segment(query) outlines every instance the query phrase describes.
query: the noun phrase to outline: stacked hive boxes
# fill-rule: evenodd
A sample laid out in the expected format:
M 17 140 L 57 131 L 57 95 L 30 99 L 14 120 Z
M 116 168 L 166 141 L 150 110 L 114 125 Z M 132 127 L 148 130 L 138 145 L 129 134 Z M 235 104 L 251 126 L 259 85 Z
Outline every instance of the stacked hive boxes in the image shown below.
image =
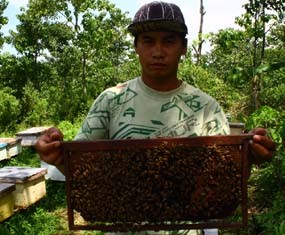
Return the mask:
M 46 186 L 44 177 L 47 171 L 45 168 L 16 167 L 5 167 L 0 170 L 0 221 L 4 220 L 13 214 L 13 209 L 19 209 L 26 208 L 33 204 L 42 198 L 46 195 Z

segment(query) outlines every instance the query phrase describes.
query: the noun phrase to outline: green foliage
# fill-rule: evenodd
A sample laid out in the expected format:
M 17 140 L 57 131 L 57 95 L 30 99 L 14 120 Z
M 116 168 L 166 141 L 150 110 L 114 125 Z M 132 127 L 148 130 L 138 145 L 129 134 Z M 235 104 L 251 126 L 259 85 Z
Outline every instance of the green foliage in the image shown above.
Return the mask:
M 252 48 L 247 37 L 246 33 L 240 30 L 228 28 L 219 30 L 218 33 L 212 35 L 210 40 L 213 47 L 211 53 L 208 53 L 207 58 L 208 63 L 206 67 L 209 69 L 219 77 L 232 86 L 237 88 L 244 89 L 248 90 L 248 86 L 252 72 L 251 69 L 251 60 L 250 55 L 252 52 Z
M 4 89 L 0 89 L 0 133 L 4 132 L 8 130 L 14 130 L 15 128 L 17 119 L 20 112 L 20 106 L 19 102 L 16 98 L 16 97 L 12 95 L 12 93 L 11 89 L 7 88 L 2 88 Z
M 81 126 L 82 122 L 78 120 L 75 124 L 72 124 L 72 123 L 68 121 L 64 121 L 60 122 L 58 126 L 57 127 L 61 130 L 64 135 L 64 140 L 67 141 L 73 140 L 79 130 L 80 126 Z
M 280 224 L 275 227 L 274 226 L 274 231 L 276 235 L 281 235 L 285 234 L 285 220 L 282 220 Z
M 33 87 L 31 83 L 27 83 L 25 87 L 24 88 L 24 92 L 22 100 L 22 111 L 25 115 L 26 116 L 22 117 L 24 119 L 24 123 L 28 126 L 33 126 L 46 124 L 50 119 L 49 105 L 47 100 L 41 96 L 40 92 Z
M 280 115 L 280 113 L 276 110 L 268 106 L 262 106 L 262 107 L 254 112 L 248 119 L 246 123 L 246 128 L 250 130 L 251 129 L 255 127 L 262 127 L 266 128 L 275 127 L 279 121 Z
M 239 114 L 243 112 L 245 105 L 246 107 L 247 96 L 231 86 L 226 83 L 221 79 L 220 79 L 214 74 L 210 71 L 208 71 L 198 66 L 191 64 L 186 61 L 179 67 L 179 76 L 190 84 L 198 88 L 207 93 L 216 99 L 221 105 L 226 112 L 231 114 L 234 120 L 239 116 Z
M 282 140 L 284 141 L 285 120 L 285 114 L 284 110 L 279 111 L 281 110 L 274 109 L 268 106 L 263 106 L 257 110 L 250 115 L 249 117 L 244 119 L 243 122 L 246 124 L 245 127 L 246 130 L 250 130 L 256 127 L 261 127 L 266 128 L 273 139 L 278 145 L 280 149 L 281 148 Z
M 5 232 L 2 234 L 18 235 L 16 234 L 31 235 L 37 235 L 42 234 L 40 235 L 54 234 L 58 231 L 60 224 L 58 219 L 52 215 L 50 215 L 45 211 L 39 207 L 34 206 L 21 213 L 19 213 L 12 217 L 8 222 L 1 226 L 0 231 Z
M 15 157 L 8 159 L 2 160 L 0 163 L 0 167 L 9 166 L 16 166 L 35 167 L 40 167 L 40 162 L 39 158 L 36 153 L 34 149 L 28 148 L 23 148 L 21 153 L 16 157 Z
M 284 200 L 284 196 L 280 194 L 275 198 L 273 199 L 271 208 L 265 212 L 255 216 L 256 222 L 255 226 L 258 227 L 260 231 L 266 231 L 259 234 L 266 234 L 283 235 L 285 231 L 284 223 L 285 219 L 284 208 L 285 205 Z
M 8 23 L 8 18 L 5 16 L 3 14 L 8 5 L 8 1 L 6 0 L 0 0 L 0 29 L 5 25 Z M 0 48 L 2 47 L 5 41 L 5 37 L 4 39 L 3 34 L 1 31 L 0 36 Z
M 140 66 L 126 31 L 126 25 L 131 21 L 128 17 L 107 0 L 62 1 L 52 0 L 29 1 L 27 8 L 23 8 L 18 16 L 19 23 L 6 40 L 17 49 L 18 55 L 0 54 L 0 131 L 14 135 L 16 127 L 52 124 L 62 129 L 66 140 L 72 140 L 80 127 L 83 119 L 94 99 L 106 88 L 140 75 Z M 245 5 L 246 14 L 237 19 L 237 22 L 244 30 L 224 29 L 210 36 L 212 50 L 203 57 L 202 67 L 194 66 L 189 58 L 184 59 L 179 69 L 179 77 L 206 92 L 218 100 L 226 112 L 231 114 L 233 119 L 246 123 L 246 130 L 259 126 L 267 128 L 278 147 L 273 162 L 254 169 L 250 182 L 254 189 L 254 194 L 250 195 L 255 202 L 256 216 L 249 222 L 255 226 L 248 234 L 253 234 L 262 229 L 262 234 L 284 234 L 284 213 L 279 209 L 284 207 L 280 189 L 284 189 L 285 155 L 284 147 L 285 135 L 285 73 L 284 22 L 281 22 L 284 10 L 283 0 L 250 0 Z M 47 181 L 47 197 L 26 211 L 21 211 L 0 225 L 0 234 L 71 234 L 67 230 L 65 209 L 66 209 L 64 183 Z M 10 165 L 39 166 L 39 159 L 33 150 L 24 149 L 19 157 L 1 161 L 0 166 Z M 8 22 L 3 15 L 7 2 L 0 0 L 0 28 Z M 261 108 L 252 111 L 250 99 L 255 91 Z M 0 47 L 4 39 L 0 34 Z

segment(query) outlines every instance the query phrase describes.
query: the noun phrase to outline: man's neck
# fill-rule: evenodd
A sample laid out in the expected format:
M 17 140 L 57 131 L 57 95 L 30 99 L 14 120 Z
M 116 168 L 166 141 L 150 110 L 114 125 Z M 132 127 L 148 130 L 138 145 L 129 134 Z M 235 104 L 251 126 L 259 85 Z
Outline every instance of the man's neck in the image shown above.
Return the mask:
M 182 81 L 177 78 L 169 79 L 163 79 L 165 78 L 159 79 L 147 79 L 146 77 L 142 76 L 142 79 L 145 84 L 149 87 L 155 90 L 163 92 L 169 91 L 173 90 L 177 88 L 181 85 Z

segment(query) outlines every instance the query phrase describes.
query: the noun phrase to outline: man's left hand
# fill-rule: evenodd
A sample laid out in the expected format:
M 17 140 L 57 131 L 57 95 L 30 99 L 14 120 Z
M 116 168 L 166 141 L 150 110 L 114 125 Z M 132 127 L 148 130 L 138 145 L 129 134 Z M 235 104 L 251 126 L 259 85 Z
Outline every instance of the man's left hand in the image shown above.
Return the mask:
M 276 149 L 276 145 L 273 140 L 269 137 L 266 129 L 262 128 L 254 128 L 250 133 L 254 135 L 252 140 L 250 144 L 251 157 L 250 161 L 254 164 L 259 164 L 263 163 L 267 161 L 271 161 L 274 155 L 274 153 Z

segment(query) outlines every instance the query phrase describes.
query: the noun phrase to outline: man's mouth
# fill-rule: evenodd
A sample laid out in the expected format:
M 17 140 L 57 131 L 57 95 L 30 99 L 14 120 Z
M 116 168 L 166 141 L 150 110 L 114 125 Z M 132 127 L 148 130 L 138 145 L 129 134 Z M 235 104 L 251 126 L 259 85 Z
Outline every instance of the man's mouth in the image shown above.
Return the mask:
M 164 69 L 166 66 L 166 64 L 160 63 L 154 63 L 150 64 L 150 67 L 154 69 Z

